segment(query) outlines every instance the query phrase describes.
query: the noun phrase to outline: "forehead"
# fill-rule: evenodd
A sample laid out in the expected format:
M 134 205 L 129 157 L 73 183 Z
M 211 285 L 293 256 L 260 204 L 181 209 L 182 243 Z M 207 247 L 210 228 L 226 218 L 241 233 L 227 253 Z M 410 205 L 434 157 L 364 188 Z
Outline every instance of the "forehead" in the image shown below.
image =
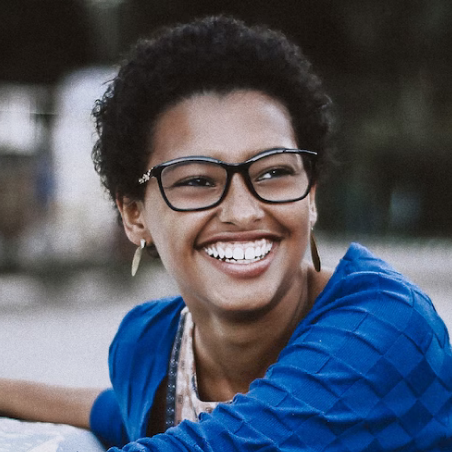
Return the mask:
M 225 161 L 236 162 L 243 161 L 260 151 L 274 147 L 297 147 L 290 116 L 284 105 L 274 98 L 257 91 L 240 90 L 226 94 L 208 93 L 195 95 L 180 102 L 163 113 L 155 125 L 151 142 L 151 166 L 176 158 L 192 155 L 201 155 L 214 157 Z

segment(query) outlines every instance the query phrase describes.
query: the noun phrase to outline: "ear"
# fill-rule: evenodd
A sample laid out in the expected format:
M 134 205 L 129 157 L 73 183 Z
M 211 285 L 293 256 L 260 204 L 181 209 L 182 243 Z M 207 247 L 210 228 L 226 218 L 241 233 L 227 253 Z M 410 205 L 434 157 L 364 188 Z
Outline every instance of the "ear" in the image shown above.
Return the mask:
M 316 200 L 316 186 L 314 185 L 311 189 L 309 195 L 309 208 L 310 224 L 311 228 L 314 228 L 315 224 L 316 224 L 318 215 L 317 211 Z
M 116 199 L 116 204 L 121 215 L 125 232 L 129 240 L 136 245 L 139 246 L 143 238 L 148 246 L 152 242 L 152 238 L 145 221 L 144 216 L 144 204 L 140 201 L 132 200 L 126 197 Z

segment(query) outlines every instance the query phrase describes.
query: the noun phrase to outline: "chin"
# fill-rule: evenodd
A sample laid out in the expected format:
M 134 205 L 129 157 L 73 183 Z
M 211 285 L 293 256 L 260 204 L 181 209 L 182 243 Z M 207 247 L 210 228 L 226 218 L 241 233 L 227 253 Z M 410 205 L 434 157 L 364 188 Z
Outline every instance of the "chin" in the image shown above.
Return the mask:
M 264 316 L 274 308 L 275 304 L 271 299 L 268 299 L 268 291 L 265 296 L 259 297 L 256 298 L 256 293 L 253 294 L 253 300 L 251 297 L 247 297 L 242 293 L 238 296 L 234 296 L 233 292 L 226 300 L 218 301 L 214 304 L 214 310 L 220 315 L 238 321 L 247 321 L 256 320 Z M 233 299 L 234 303 L 231 303 L 231 299 Z

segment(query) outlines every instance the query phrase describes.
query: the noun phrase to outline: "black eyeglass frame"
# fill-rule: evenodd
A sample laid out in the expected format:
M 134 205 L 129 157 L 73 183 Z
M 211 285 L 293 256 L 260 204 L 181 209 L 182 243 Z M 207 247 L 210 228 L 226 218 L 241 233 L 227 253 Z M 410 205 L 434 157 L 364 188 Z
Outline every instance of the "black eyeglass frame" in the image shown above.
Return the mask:
M 173 210 L 179 212 L 189 212 L 206 210 L 217 206 L 223 201 L 227 194 L 230 186 L 233 175 L 237 173 L 241 174 L 247 187 L 255 198 L 265 203 L 274 204 L 278 204 L 294 202 L 304 199 L 309 193 L 313 184 L 313 172 L 315 164 L 315 160 L 318 154 L 317 152 L 308 150 L 284 148 L 274 148 L 261 152 L 244 162 L 238 163 L 227 163 L 221 160 L 209 157 L 201 156 L 190 156 L 178 158 L 157 165 L 146 171 L 138 181 L 139 184 L 145 184 L 154 176 L 157 180 L 161 194 L 167 205 Z M 170 166 L 181 163 L 186 163 L 189 162 L 204 162 L 217 164 L 226 170 L 226 179 L 223 191 L 218 200 L 207 206 L 196 208 L 183 209 L 173 206 L 166 196 L 161 177 L 163 170 Z M 268 200 L 260 196 L 255 189 L 252 183 L 248 170 L 253 163 L 263 158 L 273 155 L 281 154 L 288 153 L 297 154 L 308 157 L 312 166 L 307 174 L 308 178 L 308 186 L 305 193 L 302 196 L 292 199 L 280 201 Z

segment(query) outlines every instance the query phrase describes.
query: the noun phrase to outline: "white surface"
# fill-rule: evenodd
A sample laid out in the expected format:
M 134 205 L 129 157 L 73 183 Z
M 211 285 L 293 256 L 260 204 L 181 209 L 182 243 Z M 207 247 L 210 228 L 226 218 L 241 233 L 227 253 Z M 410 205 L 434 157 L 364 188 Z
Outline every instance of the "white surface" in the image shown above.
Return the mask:
M 88 431 L 65 425 L 58 424 L 21 422 L 16 420 L 5 418 L 0 418 L 0 452 L 102 452 L 106 450 L 97 439 Z

